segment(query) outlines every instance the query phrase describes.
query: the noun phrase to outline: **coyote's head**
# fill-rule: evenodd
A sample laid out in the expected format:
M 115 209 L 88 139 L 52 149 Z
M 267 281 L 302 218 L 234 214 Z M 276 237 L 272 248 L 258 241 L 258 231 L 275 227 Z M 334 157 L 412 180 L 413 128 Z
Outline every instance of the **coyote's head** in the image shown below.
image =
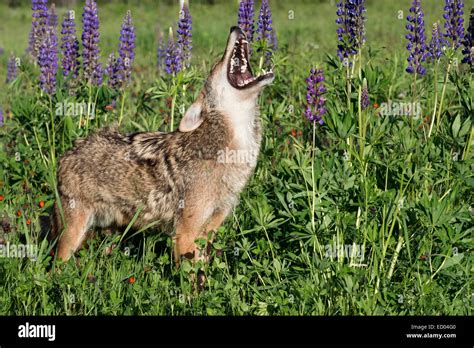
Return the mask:
M 202 121 L 201 112 L 203 108 L 212 109 L 216 109 L 228 114 L 235 111 L 248 109 L 250 105 L 255 105 L 259 92 L 267 85 L 273 81 L 275 75 L 271 71 L 258 76 L 254 76 L 250 65 L 249 52 L 249 45 L 245 35 L 240 28 L 235 26 L 230 29 L 230 33 L 227 42 L 225 51 L 222 58 L 214 65 L 202 91 L 197 100 L 191 106 L 186 113 L 179 127 L 180 131 L 190 131 L 198 127 Z

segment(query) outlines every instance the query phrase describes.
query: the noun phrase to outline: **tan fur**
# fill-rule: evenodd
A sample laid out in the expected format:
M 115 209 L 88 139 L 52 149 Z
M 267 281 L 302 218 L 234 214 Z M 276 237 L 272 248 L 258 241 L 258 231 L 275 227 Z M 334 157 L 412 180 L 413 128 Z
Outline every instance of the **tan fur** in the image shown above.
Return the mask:
M 222 153 L 236 151 L 259 153 L 261 133 L 256 104 L 258 93 L 270 81 L 266 80 L 246 89 L 235 89 L 228 83 L 226 73 L 234 41 L 242 33 L 237 29 L 232 29 L 224 56 L 214 67 L 199 96 L 183 119 L 179 130 L 171 133 L 151 132 L 123 135 L 113 128 L 105 128 L 85 139 L 77 140 L 73 149 L 69 150 L 61 159 L 58 172 L 58 189 L 64 216 L 64 222 L 57 203 L 55 207 L 54 234 L 60 237 L 58 256 L 65 261 L 77 250 L 87 234 L 87 229 L 93 227 L 126 226 L 140 209 L 134 227 L 141 228 L 157 220 L 173 236 L 175 260 L 178 265 L 182 257 L 207 260 L 206 251 L 198 251 L 195 240 L 215 231 L 238 202 L 238 196 L 248 181 L 256 165 L 256 156 L 248 161 L 234 163 L 222 160 Z

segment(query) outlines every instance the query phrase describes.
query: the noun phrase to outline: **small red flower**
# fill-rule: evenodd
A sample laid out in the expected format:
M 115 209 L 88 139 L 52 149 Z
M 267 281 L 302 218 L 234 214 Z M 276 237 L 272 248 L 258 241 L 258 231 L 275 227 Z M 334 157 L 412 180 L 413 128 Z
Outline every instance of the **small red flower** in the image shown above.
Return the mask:
M 22 216 L 22 213 L 19 209 L 17 212 L 17 216 L 20 217 Z
M 291 135 L 294 137 L 298 136 L 297 135 L 297 131 L 294 129 L 291 130 Z
M 108 105 L 104 108 L 109 111 L 114 110 L 114 106 L 112 105 Z
M 39 204 L 40 208 L 44 208 L 45 204 L 45 202 L 44 201 L 40 201 Z
M 29 225 L 31 224 L 31 220 L 29 219 L 27 219 L 26 224 Z
M 4 196 L 2 195 L 0 195 L 0 201 L 3 201 L 4 200 Z
M 130 284 L 134 284 L 135 282 L 135 277 L 131 276 L 128 280 L 128 281 Z
M 373 106 L 374 109 L 378 109 L 379 108 L 379 104 L 378 103 L 374 103 Z

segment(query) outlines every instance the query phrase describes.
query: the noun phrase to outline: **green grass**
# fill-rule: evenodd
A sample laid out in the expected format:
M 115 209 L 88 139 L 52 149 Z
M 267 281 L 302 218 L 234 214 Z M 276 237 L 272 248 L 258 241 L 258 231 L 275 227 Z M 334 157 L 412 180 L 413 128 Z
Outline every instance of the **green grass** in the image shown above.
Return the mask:
M 26 243 L 38 245 L 38 260 L 0 258 L 0 314 L 121 315 L 145 314 L 172 315 L 389 315 L 427 314 L 473 315 L 473 217 L 474 187 L 472 143 L 473 87 L 472 74 L 462 65 L 454 66 L 446 86 L 446 97 L 430 137 L 427 116 L 431 115 L 435 104 L 434 85 L 440 94 L 448 59 L 443 58 L 436 81 L 432 66 L 427 64 L 428 75 L 418 80 L 416 97 L 412 89 L 412 77 L 405 72 L 405 20 L 398 19 L 399 9 L 406 15 L 411 2 L 367 1 L 367 45 L 363 51 L 362 75 L 368 82 L 371 103 L 419 101 L 422 109 L 422 117 L 385 116 L 375 107 L 359 113 L 357 91 L 362 81 L 354 77 L 348 107 L 344 68 L 336 59 L 335 8 L 331 1 L 299 1 L 294 4 L 271 0 L 280 49 L 274 57 L 276 80 L 260 97 L 264 136 L 258 167 L 235 210 L 217 234 L 212 263 L 204 268 L 208 279 L 205 290 L 196 295 L 188 278 L 194 267 L 186 263 L 178 270 L 173 266 L 171 240 L 150 230 L 144 233 L 123 229 L 111 236 L 97 236 L 67 264 L 54 263 L 49 253 L 53 247 L 40 237 L 40 217 L 50 214 L 55 198 L 55 165 L 53 160 L 70 148 L 75 139 L 120 118 L 120 111 L 104 109 L 118 95 L 104 87 L 97 92 L 98 116 L 84 127 L 76 117 L 53 116 L 55 130 L 52 136 L 51 105 L 60 100 L 81 101 L 88 98 L 87 89 L 82 87 L 76 97 L 68 97 L 61 89 L 51 102 L 37 87 L 37 69 L 24 58 L 19 77 L 7 87 L 5 81 L 6 54 L 0 57 L 0 104 L 10 117 L 0 131 L 0 219 L 12 229 L 7 233 L 0 228 L 0 238 L 13 244 Z M 194 58 L 190 69 L 174 79 L 156 72 L 156 25 L 164 30 L 176 20 L 177 8 L 161 1 L 157 6 L 150 1 L 100 4 L 102 59 L 117 48 L 121 18 L 127 9 L 132 9 L 138 39 L 133 81 L 126 91 L 123 131 L 169 130 L 170 97 L 178 92 L 175 127 L 182 115 L 180 106 L 189 107 L 214 61 L 222 54 L 229 27 L 236 23 L 237 3 L 219 2 L 214 6 L 192 1 Z M 27 45 L 31 10 L 25 7 L 11 9 L 2 4 L 0 8 L 0 46 L 21 56 Z M 323 127 L 316 127 L 313 145 L 313 126 L 304 117 L 307 73 L 313 65 L 325 69 L 328 113 Z M 356 245 L 363 249 L 363 260 L 354 255 L 329 257 L 328 249 L 333 245 Z M 425 2 L 427 31 L 442 14 L 441 2 Z M 294 19 L 289 19 L 287 11 L 294 11 Z M 79 20 L 82 9 L 76 8 L 76 16 Z

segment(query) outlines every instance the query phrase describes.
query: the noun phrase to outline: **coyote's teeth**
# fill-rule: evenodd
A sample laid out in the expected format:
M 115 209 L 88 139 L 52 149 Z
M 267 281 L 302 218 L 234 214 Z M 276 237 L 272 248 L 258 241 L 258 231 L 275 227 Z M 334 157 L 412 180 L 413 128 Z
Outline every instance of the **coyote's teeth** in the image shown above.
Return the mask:
M 242 42 L 243 43 L 248 44 L 248 41 L 243 39 Z

